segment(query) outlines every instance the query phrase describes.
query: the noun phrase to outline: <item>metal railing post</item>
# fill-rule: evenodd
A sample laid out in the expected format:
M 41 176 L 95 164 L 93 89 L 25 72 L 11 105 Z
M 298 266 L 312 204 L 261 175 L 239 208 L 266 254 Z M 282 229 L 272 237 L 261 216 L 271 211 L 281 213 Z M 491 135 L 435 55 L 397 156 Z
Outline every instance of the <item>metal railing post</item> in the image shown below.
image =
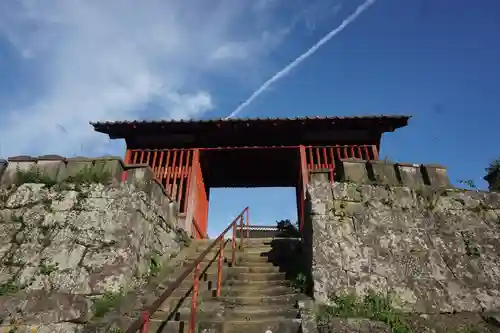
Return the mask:
M 232 237 L 232 257 L 231 264 L 234 268 L 235 264 L 235 260 L 236 242 L 236 223 L 233 224 Z
M 243 240 L 244 236 L 243 232 L 243 228 L 244 220 L 243 222 L 244 216 L 244 214 L 241 214 L 240 219 L 239 227 L 240 231 L 240 243 L 239 250 L 242 251 L 243 251 Z
M 247 208 L 246 211 L 246 231 L 247 245 L 248 247 L 249 239 L 249 208 Z
M 142 326 L 141 333 L 148 333 L 149 316 L 149 312 L 147 311 L 143 311 L 145 312 L 142 312 L 143 325 Z
M 191 306 L 191 313 L 190 320 L 189 333 L 195 333 L 196 327 L 197 304 L 197 300 L 199 288 L 199 280 L 200 268 L 200 264 L 197 264 L 196 268 L 194 272 L 194 277 L 193 290 Z
M 217 285 L 217 290 L 216 294 L 218 298 L 219 297 L 221 296 L 222 273 L 223 265 L 224 247 L 225 243 L 224 239 L 221 239 L 220 244 L 219 252 L 218 265 Z

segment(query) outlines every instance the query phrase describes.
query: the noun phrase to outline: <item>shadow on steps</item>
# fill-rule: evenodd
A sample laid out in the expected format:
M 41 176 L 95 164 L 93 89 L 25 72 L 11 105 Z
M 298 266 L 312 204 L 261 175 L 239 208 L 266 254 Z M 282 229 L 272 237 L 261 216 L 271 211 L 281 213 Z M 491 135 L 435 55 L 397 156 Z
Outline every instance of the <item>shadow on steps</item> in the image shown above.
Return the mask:
M 267 262 L 271 263 L 280 270 L 279 272 L 285 273 L 285 279 L 290 282 L 292 286 L 301 289 L 302 292 L 309 296 L 312 296 L 312 284 L 308 279 L 310 269 L 305 253 L 301 239 L 295 238 L 276 238 L 270 240 L 268 244 L 270 245 L 271 249 L 267 252 L 259 254 L 262 257 L 267 257 Z

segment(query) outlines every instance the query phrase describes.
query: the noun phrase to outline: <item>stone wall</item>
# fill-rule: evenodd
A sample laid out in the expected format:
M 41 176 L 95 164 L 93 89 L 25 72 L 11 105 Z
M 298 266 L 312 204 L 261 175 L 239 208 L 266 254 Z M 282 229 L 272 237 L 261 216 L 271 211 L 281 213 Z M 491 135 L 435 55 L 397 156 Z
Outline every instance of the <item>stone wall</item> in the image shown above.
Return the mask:
M 146 165 L 124 166 L 119 158 L 110 157 L 94 159 L 78 158 L 70 159 L 51 156 L 39 158 L 21 157 L 9 159 L 9 163 L 0 163 L 0 322 L 6 323 L 19 318 L 28 332 L 29 324 L 43 324 L 39 332 L 74 332 L 74 326 L 86 321 L 93 315 L 92 303 L 101 295 L 120 294 L 141 287 L 156 269 L 178 253 L 191 240 L 179 225 L 176 204 L 166 196 L 161 185 L 155 181 L 152 170 Z M 127 180 L 123 183 L 120 178 L 126 169 L 128 174 Z
M 312 174 L 308 189 L 306 229 L 306 244 L 311 248 L 312 276 L 315 299 L 320 302 L 326 302 L 331 296 L 353 293 L 361 297 L 370 291 L 389 297 L 394 307 L 408 313 L 420 313 L 431 314 L 442 313 L 494 311 L 500 309 L 500 194 L 456 189 L 451 188 L 445 169 L 439 166 L 428 166 L 405 164 L 371 163 L 350 160 L 342 164 L 342 182 L 329 183 L 327 173 L 320 172 Z

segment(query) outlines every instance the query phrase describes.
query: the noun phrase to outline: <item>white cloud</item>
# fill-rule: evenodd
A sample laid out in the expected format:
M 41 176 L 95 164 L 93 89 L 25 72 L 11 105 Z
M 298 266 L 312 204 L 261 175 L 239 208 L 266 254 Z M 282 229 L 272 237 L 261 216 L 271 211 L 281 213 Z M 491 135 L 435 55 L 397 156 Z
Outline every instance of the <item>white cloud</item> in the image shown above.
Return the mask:
M 229 42 L 223 45 L 218 48 L 213 53 L 211 58 L 214 60 L 237 59 L 246 59 L 248 55 L 248 49 L 251 45 L 251 43 L 245 42 Z
M 278 45 L 287 32 L 286 21 L 276 25 L 276 6 L 260 6 L 260 11 L 249 10 L 255 3 L 250 1 L 214 0 L 209 2 L 190 0 L 151 0 L 139 2 L 132 0 L 21 0 L 0 2 L 0 47 L 3 38 L 19 51 L 19 66 L 30 66 L 28 81 L 37 83 L 40 90 L 17 107 L 0 111 L 0 155 L 55 153 L 65 155 L 77 153 L 98 154 L 110 148 L 104 135 L 93 133 L 88 121 L 103 120 L 189 118 L 199 116 L 214 109 L 217 101 L 209 88 L 198 79 L 205 74 L 212 74 L 238 66 L 240 61 L 264 61 L 269 50 Z M 218 64 L 213 66 L 214 58 Z
M 230 41 L 223 44 L 212 53 L 210 57 L 212 61 L 224 61 L 235 60 L 239 61 L 259 58 L 268 54 L 270 50 L 273 50 L 291 30 L 292 26 L 284 28 L 272 32 L 264 31 L 256 39 L 243 41 Z

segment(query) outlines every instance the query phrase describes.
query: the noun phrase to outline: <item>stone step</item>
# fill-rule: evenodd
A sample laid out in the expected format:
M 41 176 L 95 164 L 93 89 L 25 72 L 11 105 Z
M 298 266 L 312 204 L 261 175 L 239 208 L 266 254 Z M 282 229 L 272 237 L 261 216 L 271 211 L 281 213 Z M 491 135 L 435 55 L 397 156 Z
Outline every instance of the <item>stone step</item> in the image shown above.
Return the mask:
M 278 317 L 276 318 L 256 321 L 238 320 L 228 320 L 224 319 L 205 321 L 197 321 L 198 332 L 202 332 L 204 331 L 218 333 L 263 333 L 269 330 L 275 333 L 300 333 L 300 320 L 287 318 Z M 170 321 L 166 322 L 162 320 L 156 320 L 152 319 L 149 323 L 148 330 L 149 333 L 185 333 L 189 332 L 189 320 L 181 321 Z
M 217 285 L 213 282 L 217 280 L 200 280 L 199 283 L 199 290 L 200 292 L 212 290 L 215 285 Z M 182 282 L 174 291 L 181 290 L 186 291 L 192 288 L 193 286 L 193 280 L 192 278 L 188 278 Z M 174 281 L 165 281 L 155 292 L 155 294 L 159 295 L 168 288 L 168 285 Z M 212 277 L 216 278 L 216 274 Z
M 217 262 L 218 260 L 218 254 L 216 253 L 209 253 L 203 258 L 201 262 L 204 263 L 208 263 L 212 261 Z M 183 260 L 185 262 L 194 262 L 199 257 L 200 253 L 194 253 L 186 256 Z M 224 257 L 226 258 L 231 257 L 226 254 L 228 253 L 224 253 Z
M 281 239 L 284 240 L 291 240 L 288 238 L 250 238 L 248 239 L 244 238 L 244 242 L 250 244 L 250 245 L 261 244 L 270 244 L 274 241 L 275 242 Z M 210 246 L 208 245 L 212 244 L 215 239 L 206 239 L 204 240 L 196 240 L 194 244 L 202 246 L 203 245 Z M 226 234 L 230 237 L 225 238 L 226 242 L 231 240 L 231 234 Z M 237 241 L 238 240 L 240 238 L 236 237 Z
M 235 256 L 235 263 L 234 267 L 239 267 L 262 266 L 273 266 L 278 267 L 282 261 L 264 256 Z M 218 259 L 213 260 L 215 261 L 206 260 L 200 262 L 201 269 L 208 267 L 218 267 Z M 231 264 L 232 258 L 230 257 L 224 257 L 223 260 L 223 267 L 229 267 L 234 266 Z M 193 263 L 195 259 L 184 259 L 181 264 L 185 269 Z
M 202 262 L 218 261 L 218 252 L 209 252 L 202 260 Z M 198 258 L 201 253 L 202 252 L 193 252 L 193 253 L 186 256 L 184 260 L 184 261 L 188 261 L 192 262 Z M 231 256 L 231 252 L 224 252 L 224 257 L 226 258 L 230 258 Z
M 217 277 L 217 271 L 215 270 L 208 270 L 204 273 L 203 274 L 203 269 L 200 274 L 199 279 L 200 283 L 206 282 L 209 281 L 216 281 Z M 182 281 L 181 285 L 185 286 L 186 285 L 192 284 L 194 280 L 193 274 L 192 273 Z M 175 277 L 171 277 L 166 279 L 162 284 L 166 286 L 175 281 Z
M 280 259 L 280 255 L 278 253 L 262 252 L 241 252 L 237 251 L 235 257 L 236 263 L 249 262 L 276 262 Z M 215 253 L 208 255 L 202 259 L 202 263 L 217 262 L 218 260 L 218 255 Z M 187 262 L 194 262 L 198 257 L 198 255 L 189 255 L 182 261 Z M 224 261 L 230 263 L 232 259 L 232 255 L 231 252 L 224 252 Z
M 268 252 L 254 252 L 256 251 L 251 252 L 245 251 L 246 252 L 242 252 L 236 253 L 236 260 L 249 261 L 262 260 L 264 260 L 259 258 L 264 258 L 267 260 L 272 260 L 279 257 L 278 253 L 272 252 L 266 251 Z M 229 259 L 231 259 L 231 257 L 229 256 L 225 256 Z
M 191 309 L 192 305 L 192 295 L 189 295 L 185 297 L 170 297 L 165 300 L 163 304 L 159 307 L 158 312 L 161 313 L 175 313 L 183 309 L 186 311 Z M 211 292 L 197 298 L 197 307 L 198 311 L 204 311 L 213 312 L 220 309 L 221 303 L 217 298 L 213 297 L 216 294 Z
M 184 289 L 180 288 L 179 288 L 175 290 L 174 291 L 170 297 L 186 297 L 191 295 L 193 290 L 193 288 L 192 287 Z M 216 292 L 214 289 L 208 290 L 207 289 L 203 289 L 198 292 L 199 297 L 207 298 L 214 297 Z
M 223 274 L 229 273 L 233 274 L 242 273 L 275 273 L 280 272 L 280 267 L 269 264 L 270 265 L 263 264 L 260 265 L 242 266 L 229 267 L 228 265 L 223 265 L 222 268 Z M 202 267 L 201 271 L 203 271 L 208 274 L 217 274 L 218 270 L 218 266 L 217 264 L 211 265 L 207 268 Z
M 240 306 L 232 308 L 206 310 L 197 312 L 197 320 L 207 320 L 219 318 L 229 318 L 232 320 L 259 320 L 270 319 L 278 317 L 287 318 L 297 318 L 299 314 L 298 309 L 292 306 L 287 307 L 283 306 L 265 306 L 260 305 L 256 306 Z M 155 314 L 155 318 L 169 320 L 173 320 L 170 318 L 175 318 L 175 320 L 190 320 L 191 310 L 190 308 L 183 308 L 173 315 L 166 313 L 159 313 Z
M 278 295 L 279 296 L 261 296 L 263 295 L 246 296 L 220 297 L 216 300 L 220 302 L 225 306 L 235 306 L 258 305 L 271 305 L 294 306 L 298 300 L 302 299 L 298 294 L 291 292 L 290 293 Z
M 272 263 L 272 258 L 271 258 L 267 256 L 254 255 L 250 255 L 243 253 L 238 256 L 236 256 L 236 265 L 241 264 L 250 265 L 255 264 L 268 263 Z M 230 263 L 231 259 L 230 257 L 227 257 L 227 261 Z
M 235 254 L 236 257 L 243 255 L 261 255 L 276 254 L 279 252 L 274 251 L 270 248 L 245 248 L 242 252 L 236 247 Z M 219 255 L 218 249 L 213 249 L 207 253 L 205 257 L 209 260 Z M 187 258 L 193 260 L 198 258 L 202 254 L 204 250 L 193 252 L 187 255 Z M 224 258 L 232 258 L 232 252 L 231 248 L 223 250 Z
M 224 333 L 263 333 L 269 331 L 276 333 L 299 333 L 301 329 L 300 320 L 296 319 L 281 318 L 277 317 L 272 319 L 256 321 L 226 321 L 224 324 Z
M 239 280 L 228 280 L 224 282 L 224 288 L 241 287 L 247 286 L 249 288 L 263 289 L 267 287 L 278 286 L 287 286 L 289 285 L 289 281 L 285 280 L 269 280 L 271 281 L 263 280 L 248 280 L 243 279 Z
M 239 280 L 262 281 L 268 281 L 285 280 L 285 273 L 283 272 L 265 273 L 248 273 L 250 272 L 238 273 L 233 274 L 229 272 L 228 273 L 226 277 L 226 281 L 233 280 Z
M 232 280 L 224 283 L 221 287 L 221 295 L 228 296 L 257 295 L 270 296 L 281 295 L 288 292 L 293 292 L 287 281 L 275 280 L 277 281 L 268 281 L 264 280 L 260 281 Z M 216 284 L 214 281 L 213 283 L 200 285 L 199 292 L 200 297 L 215 297 L 216 289 Z M 181 286 L 175 290 L 170 297 L 180 297 L 189 296 L 192 294 L 193 288 L 192 284 L 181 285 Z M 156 291 L 156 295 L 162 295 L 160 294 L 165 289 Z
M 241 272 L 256 273 L 262 274 L 263 273 L 279 273 L 280 271 L 280 267 L 271 265 L 267 265 L 263 266 L 237 266 L 228 269 L 228 272 L 231 272 L 232 269 L 236 270 L 240 270 Z
M 252 293 L 272 296 L 273 295 L 280 295 L 279 292 L 283 291 L 293 291 L 289 286 L 289 282 L 285 280 L 274 280 L 269 281 L 265 280 L 256 281 L 244 280 L 231 280 L 223 282 L 221 289 L 221 295 L 234 296 L 238 296 L 246 290 Z M 210 282 L 199 283 L 199 295 L 205 299 L 206 298 L 214 297 L 216 290 L 216 281 Z M 183 283 L 175 290 L 170 297 L 177 297 L 190 296 L 192 292 L 192 283 Z M 166 289 L 161 289 L 155 292 L 156 296 L 152 296 L 151 300 L 154 301 Z
M 195 247 L 194 246 L 195 251 L 200 253 L 207 249 L 209 245 L 199 245 Z M 232 247 L 232 243 L 231 242 L 227 242 L 224 246 L 224 252 L 229 251 L 230 251 Z M 220 248 L 220 244 L 216 245 L 209 251 L 217 252 Z M 238 240 L 236 243 L 237 250 L 240 244 Z
M 256 265 L 257 263 L 261 265 L 275 265 L 279 262 L 277 257 L 272 257 L 256 255 L 241 254 L 240 256 L 236 256 L 235 259 L 236 266 L 249 266 Z M 231 259 L 233 258 L 227 258 L 227 261 L 228 265 L 231 265 Z
M 221 295 L 225 297 L 232 297 L 255 296 L 278 296 L 295 292 L 291 288 L 286 285 L 273 285 L 269 286 L 268 284 L 246 284 L 248 285 L 232 286 L 224 286 L 221 289 Z
M 278 253 L 276 251 L 271 248 L 265 247 L 267 248 L 260 247 L 258 248 L 244 248 L 246 249 L 240 251 L 236 251 L 236 256 L 241 255 L 266 255 Z M 232 252 L 227 252 L 226 255 L 229 258 Z
M 185 308 L 190 309 L 192 305 L 192 294 L 182 297 L 174 297 L 172 296 L 166 299 L 162 305 L 159 308 L 160 311 L 167 312 L 175 311 L 176 312 L 180 309 Z M 197 303 L 200 310 L 207 308 L 212 309 L 220 304 L 217 298 L 213 297 L 211 291 L 198 296 Z
M 236 238 L 236 243 L 235 241 L 236 248 L 239 248 L 241 244 L 242 245 L 244 249 L 251 248 L 272 248 L 277 247 L 274 243 L 266 241 L 262 242 L 263 241 L 252 241 L 248 242 L 245 240 L 241 243 L 239 238 Z M 208 244 L 195 244 L 192 248 L 202 252 L 203 251 L 208 248 L 211 244 L 212 243 Z M 228 241 L 227 239 L 225 244 L 225 246 L 224 244 L 225 249 L 230 249 L 232 246 L 232 242 L 230 238 Z M 211 250 L 220 248 L 220 243 L 214 246 Z
M 289 291 L 288 293 L 271 296 L 259 295 L 255 294 L 252 296 L 230 296 L 212 297 L 208 294 L 203 295 L 203 297 L 198 297 L 197 302 L 199 310 L 202 311 L 206 309 L 211 309 L 218 308 L 218 306 L 230 307 L 237 306 L 244 306 L 249 305 L 253 306 L 260 305 L 260 306 L 269 305 L 294 306 L 298 300 L 302 299 L 300 295 Z M 160 306 L 159 310 L 165 312 L 179 311 L 179 309 L 190 309 L 192 302 L 192 295 L 188 295 L 185 297 L 170 297 Z

